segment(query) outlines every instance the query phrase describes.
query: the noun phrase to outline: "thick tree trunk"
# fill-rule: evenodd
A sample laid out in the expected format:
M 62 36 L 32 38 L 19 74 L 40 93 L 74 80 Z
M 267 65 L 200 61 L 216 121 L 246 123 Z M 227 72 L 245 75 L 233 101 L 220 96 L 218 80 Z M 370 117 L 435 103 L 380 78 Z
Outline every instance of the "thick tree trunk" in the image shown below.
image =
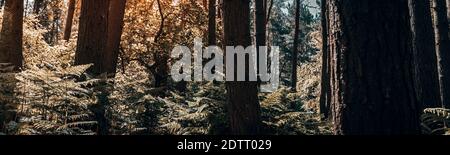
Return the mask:
M 6 0 L 5 8 L 4 12 L 3 17 L 2 29 L 0 33 L 0 65 L 1 69 L 5 69 L 2 67 L 9 67 L 13 66 L 13 70 L 0 70 L 0 72 L 17 72 L 22 66 L 23 57 L 22 51 L 23 21 L 24 1 L 20 0 Z M 10 98 L 0 98 L 0 130 L 4 130 L 4 124 L 8 123 L 16 118 L 16 105 L 14 100 Z M 14 96 L 14 90 L 15 84 L 8 83 L 0 92 Z M 6 79 L 6 80 L 10 81 L 14 82 L 14 80 Z
M 104 62 L 110 54 L 109 55 L 107 50 L 108 30 L 108 22 L 109 4 L 110 0 L 83 0 L 82 5 L 80 18 L 78 40 L 77 49 L 75 57 L 75 65 L 89 64 L 93 63 L 93 66 L 87 71 L 95 75 L 99 75 L 103 73 L 108 73 L 108 66 Z M 103 88 L 106 87 L 106 83 L 103 83 L 98 86 L 99 88 L 98 103 L 89 107 L 94 114 L 95 119 L 98 123 L 98 135 L 107 135 L 109 132 L 109 123 L 107 117 L 105 116 L 106 106 L 108 103 L 108 90 Z
M 237 135 L 245 135 L 258 134 L 260 130 L 260 107 L 258 99 L 257 82 L 243 81 L 245 82 L 232 81 L 230 82 L 226 82 L 227 94 L 227 99 L 229 110 L 231 133 Z M 224 26 L 224 42 L 225 46 L 242 46 L 246 47 L 251 44 L 250 25 L 250 8 L 249 0 L 223 0 Z M 238 66 L 241 67 L 245 67 L 247 73 L 249 66 Z M 236 73 L 236 67 L 234 68 L 226 68 L 231 69 Z
M 321 0 L 321 18 L 322 40 L 322 65 L 321 82 L 320 105 L 320 114 L 323 115 L 324 119 L 325 119 L 329 118 L 330 106 L 330 81 L 329 83 L 330 77 L 329 72 L 330 68 L 329 63 L 330 61 L 328 52 L 328 23 L 327 25 L 328 12 L 327 7 L 326 0 Z
M 331 106 L 335 132 L 337 134 L 349 135 L 382 134 L 420 134 L 420 122 L 419 117 L 421 109 L 416 97 L 412 68 L 413 52 L 411 46 L 411 37 L 408 6 L 408 0 L 380 0 L 376 1 L 370 0 L 331 0 L 327 3 L 329 31 L 329 47 L 331 74 Z
M 440 82 L 441 98 L 442 102 L 445 107 L 450 108 L 450 51 L 450 42 L 448 34 L 449 32 L 449 25 L 446 14 L 446 0 L 432 0 L 432 11 L 434 19 L 435 38 L 436 48 L 438 59 L 439 68 L 438 69 Z
M 106 52 L 104 56 L 103 65 L 101 66 L 105 66 L 105 71 L 109 73 L 116 73 L 117 61 L 118 58 L 121 39 L 123 29 L 124 21 L 123 22 L 125 12 L 126 4 L 126 0 L 111 0 L 110 5 L 108 19 L 108 38 L 107 43 Z
M 108 24 L 109 0 L 97 0 L 93 1 L 89 0 L 82 1 L 82 6 L 80 18 L 78 40 L 77 49 L 75 57 L 75 65 L 88 64 L 92 63 L 95 65 L 88 71 L 94 74 L 100 74 L 108 72 L 107 67 L 103 62 L 108 55 L 106 50 L 108 34 Z
M 301 8 L 300 0 L 295 0 L 296 5 L 295 9 L 295 24 L 294 37 L 294 41 L 292 57 L 292 63 L 291 82 L 291 88 L 294 92 L 295 91 L 297 90 L 296 85 L 297 87 L 297 76 L 298 58 L 299 33 L 300 31 L 299 25 L 300 23 L 300 6 Z
M 434 108 L 442 106 L 440 99 L 439 81 L 437 67 L 437 60 L 435 47 L 433 27 L 430 8 L 430 1 L 426 0 L 409 0 L 409 7 L 411 19 L 410 20 L 411 24 L 412 38 L 412 44 L 414 56 L 414 71 L 415 83 L 418 100 L 424 108 Z
M 217 41 L 216 30 L 216 0 L 209 0 L 208 18 L 208 44 L 211 45 L 216 45 Z
M 23 34 L 23 13 L 24 5 L 23 1 L 17 0 L 6 0 L 5 11 L 4 9 L 2 28 L 0 35 L 0 63 L 9 63 L 15 65 L 15 70 L 19 70 L 22 66 L 23 60 L 22 48 L 23 42 L 22 38 Z
M 76 0 L 69 0 L 68 4 L 68 8 L 66 22 L 64 34 L 64 40 L 69 41 L 72 32 L 73 20 L 75 9 Z

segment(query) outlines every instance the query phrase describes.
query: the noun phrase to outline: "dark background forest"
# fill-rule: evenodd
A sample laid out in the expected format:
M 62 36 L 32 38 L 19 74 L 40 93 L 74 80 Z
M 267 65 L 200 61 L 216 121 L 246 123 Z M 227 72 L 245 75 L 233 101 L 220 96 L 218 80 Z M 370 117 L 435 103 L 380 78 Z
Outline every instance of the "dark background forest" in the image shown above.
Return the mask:
M 403 134 L 450 135 L 450 109 L 450 0 L 233 0 L 0 0 L 0 135 L 337 135 L 398 135 Z M 281 85 L 277 91 L 269 93 L 258 92 L 260 83 L 247 81 L 209 82 L 175 82 L 170 76 L 170 66 L 176 61 L 170 57 L 173 48 L 178 45 L 193 46 L 194 38 L 203 38 L 204 45 L 229 46 L 278 46 L 280 50 L 280 75 Z

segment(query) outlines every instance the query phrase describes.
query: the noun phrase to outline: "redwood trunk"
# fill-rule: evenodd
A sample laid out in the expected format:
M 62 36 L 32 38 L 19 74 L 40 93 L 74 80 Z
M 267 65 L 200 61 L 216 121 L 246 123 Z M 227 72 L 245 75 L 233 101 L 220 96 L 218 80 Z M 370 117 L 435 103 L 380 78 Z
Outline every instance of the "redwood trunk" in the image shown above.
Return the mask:
M 420 134 L 420 122 L 419 117 L 421 108 L 416 96 L 413 75 L 413 51 L 411 47 L 411 36 L 408 5 L 408 0 L 360 0 L 356 1 L 350 0 L 331 0 L 327 3 L 329 31 L 328 35 L 331 73 L 331 107 L 335 133 L 346 135 L 362 135 L 411 134 Z
M 24 5 L 23 1 L 19 0 L 6 0 L 5 8 L 3 16 L 2 29 L 0 35 L 0 63 L 9 63 L 15 65 L 15 71 L 19 70 L 22 66 L 23 60 L 22 48 L 23 42 L 22 38 L 23 34 L 23 15 Z
M 106 52 L 104 56 L 103 65 L 101 66 L 105 66 L 105 71 L 109 73 L 116 73 L 117 61 L 118 58 L 121 39 L 123 29 L 124 21 L 123 22 L 124 17 L 126 4 L 126 0 L 111 0 L 110 5 L 108 19 L 108 39 L 107 43 Z
M 75 0 L 69 0 L 68 6 L 68 10 L 67 15 L 65 28 L 64 35 L 64 40 L 69 41 L 69 40 L 71 36 L 73 21 L 74 14 L 75 10 L 75 2 L 76 4 Z
M 99 74 L 107 72 L 107 66 L 104 66 L 103 62 L 108 55 L 106 50 L 108 34 L 108 24 L 109 0 L 84 0 L 82 2 L 82 6 L 80 18 L 78 40 L 77 49 L 75 57 L 75 65 L 88 64 L 93 63 L 94 65 L 89 71 L 95 74 Z
M 229 108 L 230 125 L 232 134 L 239 135 L 251 135 L 259 133 L 261 120 L 260 119 L 260 107 L 258 99 L 257 82 L 244 81 L 244 82 L 233 81 L 226 83 L 227 93 L 227 101 Z M 224 26 L 224 45 L 229 46 L 242 46 L 246 47 L 251 44 L 250 25 L 250 11 L 249 0 L 223 0 Z M 241 67 L 245 67 L 248 72 L 248 66 L 239 66 Z M 234 72 L 236 72 L 236 68 L 234 68 Z

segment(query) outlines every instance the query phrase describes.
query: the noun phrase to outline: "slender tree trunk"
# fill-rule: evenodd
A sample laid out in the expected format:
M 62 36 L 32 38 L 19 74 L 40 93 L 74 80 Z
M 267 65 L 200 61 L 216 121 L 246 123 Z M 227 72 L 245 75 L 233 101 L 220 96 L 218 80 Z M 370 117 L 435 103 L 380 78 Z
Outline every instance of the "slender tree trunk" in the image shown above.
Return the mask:
M 5 10 L 3 15 L 3 19 L 2 28 L 0 35 L 0 63 L 10 63 L 16 66 L 15 70 L 19 70 L 22 66 L 23 60 L 22 48 L 23 42 L 22 38 L 23 34 L 23 18 L 24 2 L 19 0 L 6 0 Z
M 446 0 L 432 0 L 432 11 L 434 19 L 435 38 L 436 48 L 437 51 L 439 68 L 438 69 L 440 82 L 441 98 L 444 107 L 450 108 L 450 51 L 450 42 L 448 34 L 449 32 L 449 24 L 446 15 Z
M 103 65 L 105 68 L 106 72 L 111 73 L 116 73 L 118 54 L 119 56 L 119 51 L 122 33 L 123 29 L 124 21 L 123 22 L 125 12 L 126 4 L 126 0 L 111 0 L 110 5 L 108 19 L 108 38 L 107 43 L 106 52 L 104 56 Z
M 226 82 L 227 94 L 227 100 L 229 108 L 230 124 L 232 134 L 239 135 L 246 134 L 244 135 L 257 134 L 260 132 L 260 107 L 258 99 L 257 82 L 243 81 L 244 82 L 232 81 Z M 250 25 L 250 0 L 223 0 L 224 22 L 224 46 L 242 46 L 246 47 L 251 44 Z M 247 73 L 249 68 L 248 63 L 244 66 L 238 66 L 241 67 L 245 67 Z M 236 68 L 226 68 L 231 69 L 236 73 Z
M 299 35 L 300 29 L 299 30 L 300 18 L 300 6 L 301 8 L 300 0 L 295 0 L 296 5 L 295 9 L 295 24 L 294 37 L 294 41 L 292 59 L 292 63 L 291 82 L 291 89 L 294 91 L 298 90 L 297 89 L 297 74 L 298 56 Z
M 328 26 L 327 22 L 328 16 L 327 3 L 326 5 L 327 0 L 321 0 L 321 18 L 322 40 L 322 69 L 321 80 L 321 84 L 320 105 L 320 112 L 324 117 L 325 120 L 329 117 L 330 107 L 330 84 L 329 79 L 330 81 L 330 76 L 329 69 L 330 71 L 328 44 Z
M 208 12 L 209 10 L 208 17 L 208 44 L 211 45 L 215 45 L 217 44 L 216 27 L 216 0 L 209 0 L 209 7 Z
M 69 0 L 68 4 L 68 8 L 66 22 L 64 34 L 64 40 L 69 41 L 71 36 L 72 30 L 73 20 L 75 9 L 76 0 Z
M 329 18 L 327 22 L 329 26 L 329 47 L 331 74 L 331 107 L 335 133 L 344 135 L 397 134 L 420 134 L 420 123 L 419 116 L 421 112 L 421 107 L 417 100 L 414 84 L 413 73 L 413 51 L 411 47 L 411 35 L 408 6 L 408 0 L 380 0 L 376 1 L 370 0 L 331 0 L 327 3 Z
M 414 56 L 414 73 L 416 90 L 418 98 L 418 101 L 422 104 L 424 108 L 440 107 L 442 105 L 440 99 L 439 81 L 437 67 L 437 61 L 432 21 L 430 7 L 430 1 L 426 0 L 409 0 L 410 19 L 412 35 L 412 44 Z

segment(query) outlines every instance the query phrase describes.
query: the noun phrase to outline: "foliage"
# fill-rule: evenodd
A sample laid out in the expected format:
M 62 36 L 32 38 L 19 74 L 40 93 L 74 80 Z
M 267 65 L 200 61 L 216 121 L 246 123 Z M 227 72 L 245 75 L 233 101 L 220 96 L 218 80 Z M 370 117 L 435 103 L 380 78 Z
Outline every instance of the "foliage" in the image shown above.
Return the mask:
M 450 135 L 450 126 L 449 128 L 450 120 L 450 109 L 438 108 L 428 108 L 430 109 L 425 109 L 423 114 L 421 118 L 422 122 L 422 128 L 424 133 L 426 134 L 439 135 L 443 134 L 448 135 Z

